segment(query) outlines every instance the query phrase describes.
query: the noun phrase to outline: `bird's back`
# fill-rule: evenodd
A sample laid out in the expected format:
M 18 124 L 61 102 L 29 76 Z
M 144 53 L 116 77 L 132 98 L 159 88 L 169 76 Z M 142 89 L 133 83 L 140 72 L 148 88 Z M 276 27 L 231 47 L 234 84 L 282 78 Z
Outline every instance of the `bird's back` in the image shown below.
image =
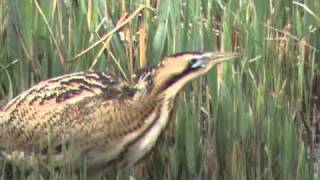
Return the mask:
M 103 73 L 83 72 L 62 76 L 41 82 L 18 96 L 3 108 L 0 114 L 0 148 L 10 152 L 15 151 L 21 151 L 25 153 L 37 152 L 46 153 L 48 146 L 48 138 L 51 138 L 51 144 L 57 152 L 61 146 L 62 139 L 67 139 L 77 133 L 78 138 L 86 136 L 90 139 L 87 134 L 95 128 L 99 128 L 100 124 L 95 123 L 96 117 L 102 113 L 117 111 L 117 105 L 121 101 L 130 101 L 129 91 L 125 82 L 116 80 L 110 76 Z M 99 106 L 104 106 L 103 112 L 100 112 Z

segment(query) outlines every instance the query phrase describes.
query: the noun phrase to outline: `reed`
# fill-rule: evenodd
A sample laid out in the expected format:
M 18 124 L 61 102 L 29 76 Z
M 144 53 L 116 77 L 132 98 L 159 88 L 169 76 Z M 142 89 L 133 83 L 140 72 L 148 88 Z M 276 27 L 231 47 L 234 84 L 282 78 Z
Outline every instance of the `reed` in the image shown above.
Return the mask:
M 314 80 L 319 76 L 320 4 L 317 0 L 309 0 L 304 3 L 290 0 L 228 0 L 224 1 L 186 0 L 175 1 L 167 0 L 133 0 L 105 1 L 81 0 L 73 1 L 1 0 L 0 8 L 0 99 L 9 100 L 38 81 L 66 73 L 87 70 L 105 71 L 113 73 L 130 80 L 136 70 L 144 66 L 154 64 L 163 56 L 182 51 L 240 51 L 242 56 L 237 63 L 225 63 L 186 87 L 186 92 L 180 95 L 174 123 L 175 127 L 166 133 L 161 143 L 153 154 L 137 167 L 127 167 L 118 172 L 118 179 L 123 179 L 148 177 L 162 179 L 308 179 L 317 177 L 308 153 L 314 151 L 315 130 L 313 126 L 315 119 L 312 113 L 315 107 L 313 89 L 320 87 Z M 68 165 L 59 173 L 49 171 L 50 179 L 69 179 L 73 176 L 72 165 Z M 13 179 L 25 179 L 14 167 Z M 5 161 L 0 161 L 0 173 L 4 173 Z M 81 179 L 86 179 L 85 164 Z

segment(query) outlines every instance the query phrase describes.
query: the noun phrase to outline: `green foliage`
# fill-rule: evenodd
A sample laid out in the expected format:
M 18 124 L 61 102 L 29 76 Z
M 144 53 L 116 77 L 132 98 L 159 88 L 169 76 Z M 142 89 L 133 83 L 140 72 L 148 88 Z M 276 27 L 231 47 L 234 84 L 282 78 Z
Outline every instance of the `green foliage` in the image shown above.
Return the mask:
M 182 0 L 178 1 L 162 0 L 157 1 L 143 0 L 138 1 L 126 0 L 113 1 L 91 0 L 38 1 L 34 0 L 1 0 L 0 8 L 0 98 L 9 100 L 38 81 L 66 73 L 91 69 L 112 73 L 130 79 L 134 71 L 144 64 L 150 65 L 158 62 L 160 58 L 179 51 L 217 51 L 221 49 L 228 51 L 238 50 L 243 56 L 236 62 L 229 62 L 214 69 L 205 76 L 187 86 L 185 92 L 181 94 L 174 119 L 175 129 L 164 140 L 151 157 L 144 162 L 149 176 L 155 179 L 309 179 L 313 176 L 307 156 L 308 144 L 304 142 L 302 121 L 311 122 L 308 113 L 302 120 L 301 111 L 311 112 L 312 106 L 310 100 L 314 83 L 314 77 L 319 75 L 319 58 L 320 16 L 319 12 L 320 4 L 317 0 L 306 1 L 304 5 L 298 1 L 256 0 L 216 0 L 212 1 L 198 0 Z M 57 175 L 53 172 L 47 176 L 53 179 L 69 179 L 74 173 L 72 167 L 63 167 L 63 173 Z M 129 167 L 119 172 L 118 179 L 127 179 L 131 176 L 138 176 L 135 169 Z M 104 36 L 125 21 L 132 13 L 133 18 L 109 37 Z M 103 41 L 84 53 L 85 49 L 102 39 Z M 139 13 L 133 14 L 140 6 L 145 6 Z M 20 173 L 14 174 L 14 179 L 20 179 Z M 86 179 L 84 172 L 80 178 Z M 82 56 L 75 56 L 82 52 Z M 5 162 L 1 162 L 2 168 Z M 0 174 L 4 169 L 0 168 Z

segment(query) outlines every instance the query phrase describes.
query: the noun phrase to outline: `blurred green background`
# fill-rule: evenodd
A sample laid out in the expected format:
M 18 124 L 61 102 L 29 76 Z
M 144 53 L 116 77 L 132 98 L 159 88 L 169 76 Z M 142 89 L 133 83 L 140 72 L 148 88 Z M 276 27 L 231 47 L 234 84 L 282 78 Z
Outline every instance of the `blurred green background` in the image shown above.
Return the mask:
M 157 63 L 164 56 L 183 51 L 239 51 L 242 55 L 237 62 L 228 62 L 214 69 L 205 76 L 189 84 L 178 98 L 178 106 L 173 121 L 174 126 L 167 131 L 161 143 L 153 153 L 136 167 L 127 167 L 118 173 L 118 179 L 204 179 L 318 179 L 318 163 L 320 155 L 318 122 L 320 118 L 320 58 L 319 54 L 320 38 L 320 0 L 133 0 L 0 0 L 0 98 L 3 104 L 39 81 L 67 73 L 88 70 L 104 71 L 117 75 L 130 81 L 135 71 L 139 68 Z M 53 172 L 48 176 L 52 179 L 69 179 L 73 172 L 67 170 L 61 174 Z M 15 173 L 13 179 L 25 179 L 20 175 Z M 4 171 L 4 162 L 0 162 L 0 173 Z

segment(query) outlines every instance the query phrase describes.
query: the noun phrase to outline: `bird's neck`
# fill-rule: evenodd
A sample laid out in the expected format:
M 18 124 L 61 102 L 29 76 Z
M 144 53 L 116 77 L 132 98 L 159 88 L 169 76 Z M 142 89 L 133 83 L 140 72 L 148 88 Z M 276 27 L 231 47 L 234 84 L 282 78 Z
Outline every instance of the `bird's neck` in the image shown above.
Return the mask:
M 155 98 L 161 96 L 161 97 L 165 96 L 169 96 L 174 98 L 182 89 L 186 83 L 190 80 L 187 73 L 186 74 L 182 73 L 178 75 L 174 75 L 164 67 L 160 67 L 156 66 L 141 72 L 135 80 L 136 85 L 135 86 L 135 87 L 145 99 L 145 97 Z

